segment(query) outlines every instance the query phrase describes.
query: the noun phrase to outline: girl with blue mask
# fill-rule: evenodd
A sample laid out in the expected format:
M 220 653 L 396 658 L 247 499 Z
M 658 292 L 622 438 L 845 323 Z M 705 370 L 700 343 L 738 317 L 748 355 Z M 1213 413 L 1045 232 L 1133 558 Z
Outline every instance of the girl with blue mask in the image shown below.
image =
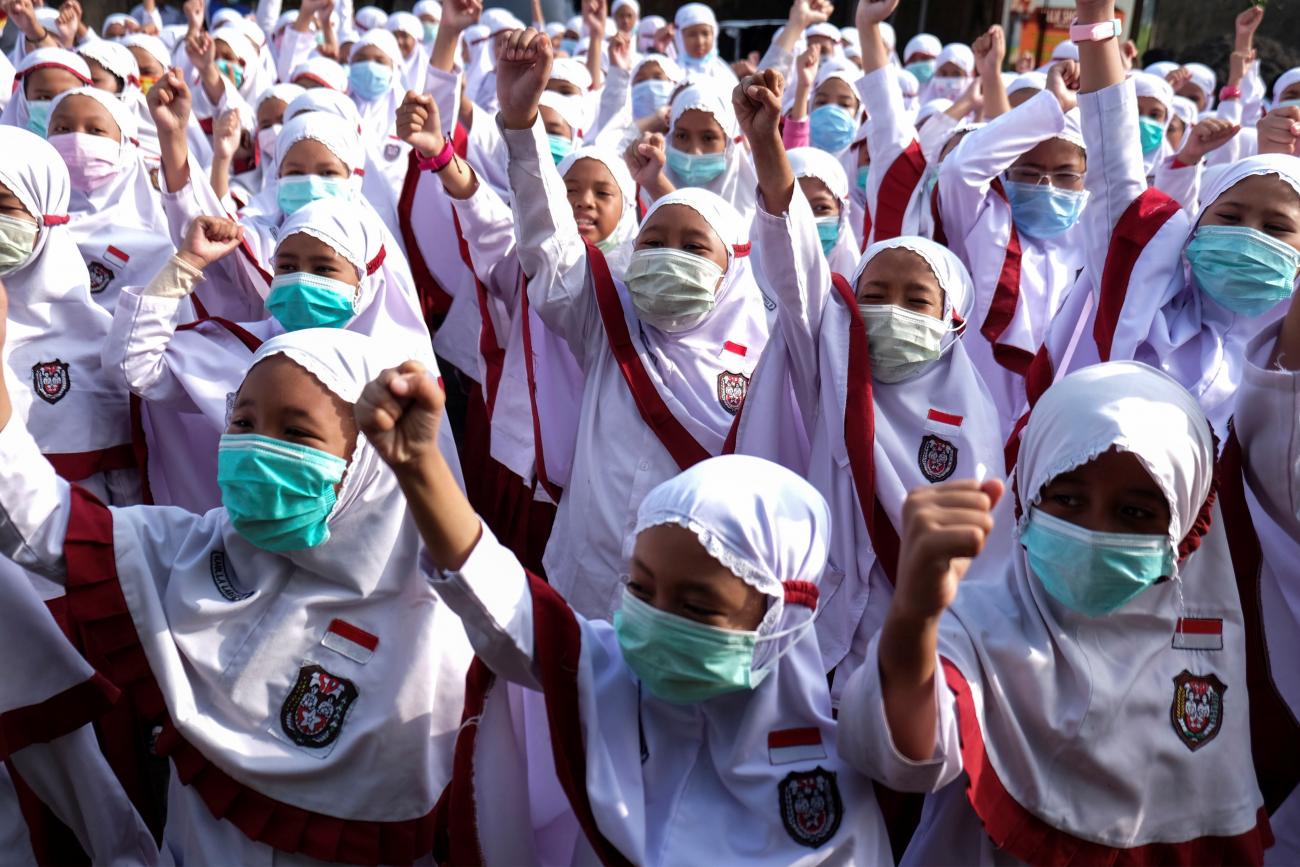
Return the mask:
M 819 242 L 831 271 L 838 273 L 851 273 L 860 254 L 854 235 L 849 226 L 849 195 L 848 180 L 839 161 L 825 151 L 815 148 L 795 148 L 787 151 L 787 157 L 796 178 L 812 211 L 817 227 Z
M 553 91 L 547 91 L 542 94 L 539 110 L 546 132 L 551 154 L 556 166 L 575 149 L 575 141 L 578 137 L 577 120 L 574 101 L 581 97 L 563 96 Z
M 555 792 L 575 761 L 583 768 L 568 800 L 548 800 L 569 814 L 544 821 L 583 822 L 576 851 L 644 865 L 675 865 L 706 850 L 726 863 L 789 864 L 812 849 L 862 864 L 888 858 L 887 839 L 869 784 L 837 761 L 827 690 L 811 628 L 829 535 L 829 514 L 819 494 L 796 474 L 759 459 L 735 455 L 708 459 L 648 492 L 635 519 L 636 539 L 614 623 L 585 619 L 552 588 L 530 577 L 482 523 L 462 494 L 445 484 L 449 469 L 420 434 L 441 417 L 444 401 L 415 365 L 386 373 L 368 388 L 357 410 L 362 429 L 391 462 L 428 543 L 430 584 L 461 613 L 494 680 L 470 695 L 471 706 L 502 714 L 505 726 L 457 745 L 477 756 L 510 754 L 494 773 L 456 778 L 449 797 L 475 814 L 476 846 L 495 846 L 501 814 L 475 806 L 496 802 L 526 777 L 535 791 Z M 837 809 L 844 821 L 785 829 L 766 804 L 774 787 L 794 799 L 803 780 L 825 810 Z M 514 834 L 498 855 L 504 863 L 537 861 L 542 845 L 541 826 Z M 517 740 L 512 730 L 549 706 L 551 738 Z M 728 815 L 744 816 L 745 834 L 718 834 Z M 656 842 L 654 828 L 673 823 L 673 833 Z M 761 854 L 749 844 L 755 834 L 764 835 Z M 798 738 L 768 735 L 798 728 Z M 692 815 L 688 826 L 670 817 Z
M 353 411 L 364 384 L 406 355 L 402 348 L 343 330 L 306 330 L 267 341 L 238 378 L 216 458 L 223 502 L 204 514 L 149 506 L 108 509 L 84 489 L 65 483 L 42 457 L 19 417 L 11 418 L 8 390 L 0 386 L 0 417 L 6 466 L 25 469 L 0 483 L 0 499 L 9 513 L 20 500 L 46 503 L 0 533 L 0 546 L 73 594 L 107 593 L 119 614 L 115 630 L 130 666 L 100 666 L 120 688 L 144 676 L 153 710 L 169 734 L 155 754 L 238 781 L 240 797 L 291 805 L 303 836 L 292 840 L 264 835 L 266 820 L 214 816 L 205 806 L 204 785 L 178 786 L 170 792 L 165 831 L 177 855 L 197 862 L 264 863 L 281 858 L 324 860 L 340 857 L 329 830 L 365 840 L 376 801 L 400 795 L 391 818 L 410 832 L 350 849 L 346 860 L 413 863 L 428 854 L 413 828 L 431 811 L 448 781 L 472 650 L 458 621 L 420 574 L 421 542 L 395 477 L 357 426 Z M 374 780 L 349 779 L 360 761 L 369 761 Z M 230 635 L 244 635 L 243 654 L 230 655 Z M 99 552 L 88 561 L 77 556 L 78 545 Z M 322 783 L 333 790 L 327 805 L 318 798 Z M 253 689 L 231 691 L 227 675 Z M 109 760 L 135 760 L 118 747 Z M 250 754 L 268 759 L 250 767 Z M 77 625 L 94 632 L 93 620 Z
M 934 793 L 908 851 L 920 863 L 943 863 L 954 857 L 1033 862 L 1048 848 L 1078 852 L 1085 844 L 1096 858 L 1115 863 L 1168 846 L 1215 846 L 1214 863 L 1258 863 L 1267 829 L 1251 751 L 1252 699 L 1231 700 L 1234 683 L 1245 681 L 1248 633 L 1220 512 L 1207 522 L 1216 459 L 1214 437 L 1194 398 L 1169 377 L 1143 363 L 1113 362 L 1079 370 L 1050 386 L 1029 415 L 1015 474 L 1015 496 L 1004 496 L 1001 482 L 952 481 L 910 494 L 897 589 L 878 641 L 840 706 L 841 746 L 855 766 L 885 783 Z M 968 777 L 979 761 L 997 777 L 999 799 L 967 795 Z M 1214 804 L 1170 805 L 1166 792 L 1220 785 Z M 1060 763 L 1063 732 L 1071 732 L 1071 763 Z M 1032 835 L 1015 826 L 1036 816 Z M 866 723 L 884 718 L 884 732 Z
M 403 72 L 407 64 L 394 34 L 384 29 L 371 29 L 353 44 L 348 60 L 349 80 L 349 94 L 362 117 L 363 135 L 375 142 L 384 142 L 393 134 L 396 109 L 404 95 Z
M 641 120 L 654 114 L 666 106 L 682 75 L 680 67 L 670 59 L 661 55 L 650 55 L 642 59 L 631 71 L 630 88 L 627 98 L 631 100 L 632 120 Z M 606 87 L 616 86 L 624 78 L 616 73 L 612 73 Z
M 818 78 L 811 102 L 811 111 L 809 115 L 811 145 L 834 155 L 842 154 L 852 143 L 858 130 L 861 105 L 852 83 L 861 77 L 841 69 L 823 69 Z

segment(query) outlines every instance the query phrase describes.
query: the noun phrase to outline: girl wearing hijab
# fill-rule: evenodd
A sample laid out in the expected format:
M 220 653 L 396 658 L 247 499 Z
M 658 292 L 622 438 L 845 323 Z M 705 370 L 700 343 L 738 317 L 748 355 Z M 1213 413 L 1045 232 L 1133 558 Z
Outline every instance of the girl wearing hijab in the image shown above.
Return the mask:
M 728 64 L 719 58 L 716 43 L 718 32 L 718 24 L 712 8 L 703 3 L 691 2 L 678 7 L 674 17 L 676 60 L 689 75 L 710 78 L 717 87 L 728 90 L 736 84 L 736 77 Z
M 814 217 L 819 244 L 831 271 L 837 273 L 851 273 L 859 258 L 860 251 L 850 225 L 850 204 L 848 180 L 841 164 L 825 151 L 814 147 L 792 149 L 786 152 L 788 162 Z
M 867 644 L 883 622 L 896 575 L 903 500 L 910 489 L 943 481 L 957 472 L 986 475 L 1002 462 L 994 404 L 958 338 L 972 302 L 971 280 L 955 254 L 918 236 L 873 244 L 845 277 L 833 275 L 822 255 L 810 203 L 790 166 L 776 131 L 780 97 L 767 74 L 747 77 L 736 91 L 736 107 L 759 164 L 761 204 L 753 228 L 762 287 L 776 302 L 779 323 L 759 365 L 737 430 L 736 451 L 773 459 L 808 478 L 831 503 L 835 531 L 817 630 L 826 672 L 834 672 L 833 696 L 865 657 Z
M 364 385 L 405 352 L 378 339 L 335 329 L 311 329 L 281 336 L 261 346 L 235 395 L 217 459 L 223 505 L 202 515 L 151 507 L 107 509 L 89 493 L 58 478 L 0 392 L 0 499 L 10 519 L 0 533 L 4 555 L 66 587 L 71 615 L 91 646 L 114 647 L 103 673 L 162 727 L 155 750 L 174 764 L 164 844 L 170 862 L 263 864 L 279 859 L 365 864 L 430 863 L 433 807 L 448 778 L 471 650 L 458 620 L 419 576 L 420 541 L 394 477 L 353 421 L 352 408 Z
M 365 136 L 375 145 L 387 143 L 392 135 L 395 113 L 405 91 L 402 80 L 403 59 L 395 38 L 388 30 L 370 30 L 353 45 L 349 61 L 349 92 L 361 115 Z
M 825 503 L 813 488 L 788 470 L 758 459 L 734 455 L 708 459 L 649 491 L 631 526 L 636 539 L 613 625 L 583 618 L 554 588 L 528 575 L 482 524 L 464 497 L 446 487 L 449 470 L 422 432 L 441 416 L 442 400 L 417 365 L 407 364 L 368 386 L 357 418 L 394 467 L 427 541 L 431 585 L 464 616 L 483 665 L 475 665 L 457 757 L 458 771 L 447 794 L 437 854 L 443 863 L 528 864 L 676 864 L 698 860 L 702 851 L 724 863 L 889 863 L 888 842 L 869 782 L 843 768 L 832 748 L 834 726 L 811 627 L 831 527 Z M 527 822 L 524 834 L 497 824 L 507 815 Z
M 250 184 L 256 180 L 256 185 L 249 190 L 255 193 L 274 185 L 278 175 L 275 159 L 278 137 L 287 119 L 286 112 L 289 105 L 306 91 L 296 84 L 279 83 L 265 90 L 258 98 L 255 104 L 255 134 L 258 153 L 257 178 L 249 178 Z
M 132 99 L 131 103 L 137 116 L 137 129 L 140 139 L 140 147 L 150 167 L 151 177 L 157 174 L 160 163 L 160 147 L 155 122 L 147 104 L 147 94 L 172 65 L 170 53 L 163 41 L 157 37 L 144 34 L 134 34 L 122 40 L 135 58 L 139 69 L 140 83 L 138 99 Z M 201 166 L 211 165 L 212 155 L 211 141 L 200 125 L 196 116 L 192 112 L 186 129 L 188 148 Z
M 401 68 L 401 77 L 402 85 L 405 90 L 423 90 L 429 58 L 428 49 L 423 46 L 424 29 L 420 20 L 416 15 L 406 12 L 395 12 L 390 15 L 385 28 L 395 36 L 402 59 Z
M 664 129 L 670 98 L 685 74 L 675 62 L 662 54 L 645 54 L 633 65 L 623 67 L 612 61 L 601 93 L 598 115 L 594 131 L 596 136 L 587 139 L 600 146 L 613 148 L 621 154 L 639 138 L 642 132 L 652 128 Z
M 942 48 L 934 60 L 934 75 L 924 87 L 921 97 L 922 102 L 938 98 L 957 99 L 970 83 L 975 74 L 975 60 L 973 52 L 967 45 L 959 43 L 950 43 Z
M 0 117 L 0 124 L 24 128 L 42 137 L 46 134 L 49 112 L 53 99 L 65 90 L 92 85 L 90 71 L 85 61 L 78 55 L 60 48 L 40 48 L 27 54 L 16 68 L 14 92 Z
M 930 33 L 920 33 L 911 38 L 904 47 L 903 58 L 904 68 L 915 76 L 924 88 L 935 75 L 937 66 L 935 62 L 943 47 L 939 39 Z M 860 39 L 862 35 L 861 25 L 858 25 Z
M 498 120 L 507 144 L 520 264 L 529 281 L 528 302 L 548 327 L 565 340 L 585 375 L 573 469 L 546 555 L 547 577 L 584 616 L 607 617 L 617 605 L 618 586 L 610 579 L 620 571 L 632 541 L 629 533 L 636 505 L 657 482 L 719 451 L 743 400 L 749 377 L 767 339 L 768 319 L 748 265 L 745 223 L 725 201 L 703 190 L 683 189 L 659 199 L 643 220 L 623 281 L 615 279 L 603 253 L 584 238 L 570 210 L 558 204 L 567 196 L 560 177 L 541 161 L 550 160 L 536 105 L 549 74 L 550 42 L 531 30 L 512 34 L 498 66 L 502 110 Z

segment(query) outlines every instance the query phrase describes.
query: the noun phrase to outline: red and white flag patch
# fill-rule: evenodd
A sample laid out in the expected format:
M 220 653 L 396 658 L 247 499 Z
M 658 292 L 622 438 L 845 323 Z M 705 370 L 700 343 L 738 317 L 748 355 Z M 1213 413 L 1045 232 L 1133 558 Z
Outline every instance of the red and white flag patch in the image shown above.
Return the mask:
M 1223 650 L 1223 622 L 1221 618 L 1180 618 L 1177 623 L 1172 643 L 1173 649 L 1194 650 Z
M 127 264 L 130 259 L 129 255 L 124 251 L 114 246 L 110 245 L 106 249 L 106 255 L 116 260 L 122 264 Z
M 963 420 L 963 416 L 946 412 L 933 408 L 929 408 L 927 415 L 927 429 L 942 431 L 943 428 L 958 429 L 962 426 Z
M 810 760 L 824 759 L 826 754 L 822 741 L 821 730 L 815 727 L 803 727 L 769 732 L 768 739 L 769 756 L 771 764 L 778 765 Z
M 321 642 L 322 645 L 360 664 L 365 664 L 373 655 L 379 642 L 378 637 L 354 625 L 340 619 L 333 619 Z

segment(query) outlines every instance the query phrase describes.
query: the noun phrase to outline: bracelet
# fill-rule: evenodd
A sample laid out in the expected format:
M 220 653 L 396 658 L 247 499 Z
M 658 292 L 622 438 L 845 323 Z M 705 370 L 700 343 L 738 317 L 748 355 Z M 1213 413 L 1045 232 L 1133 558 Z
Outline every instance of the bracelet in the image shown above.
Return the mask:
M 1220 89 L 1219 96 L 1219 100 L 1231 100 L 1241 98 L 1242 93 L 1239 87 L 1235 86 L 1225 86 Z
M 444 138 L 444 147 L 441 152 L 434 156 L 426 159 L 421 159 L 417 166 L 420 171 L 428 170 L 437 173 L 451 163 L 455 155 L 451 140 Z

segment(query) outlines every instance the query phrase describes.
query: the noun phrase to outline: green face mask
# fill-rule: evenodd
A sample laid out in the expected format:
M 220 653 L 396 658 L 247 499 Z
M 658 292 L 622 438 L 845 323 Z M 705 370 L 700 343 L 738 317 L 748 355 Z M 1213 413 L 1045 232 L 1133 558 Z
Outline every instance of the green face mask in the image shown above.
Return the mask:
M 265 550 L 278 552 L 309 549 L 320 545 L 330 537 L 326 522 L 336 502 L 335 487 L 342 479 L 348 463 L 341 458 L 316 449 L 256 434 L 225 434 L 220 439 L 218 458 L 218 482 L 222 495 L 222 502 L 235 529 L 252 544 Z
M 573 141 L 569 138 L 553 134 L 547 134 L 551 154 L 555 163 L 558 165 L 573 151 L 574 145 Z
M 48 121 L 52 105 L 52 100 L 28 100 L 28 111 L 29 117 L 27 125 L 28 130 L 44 138 L 47 136 Z
M 341 281 L 305 272 L 296 272 L 278 275 L 272 280 L 270 293 L 266 301 L 267 310 L 289 331 L 318 327 L 341 328 L 355 316 L 354 303 L 357 288 Z
M 754 650 L 759 637 L 757 632 L 725 629 L 705 625 L 660 610 L 636 597 L 625 588 L 621 609 L 615 613 L 613 622 L 624 658 L 633 671 L 657 698 L 676 704 L 691 704 L 724 694 L 756 687 L 768 671 L 753 671 Z
M 1144 154 L 1149 155 L 1159 148 L 1164 139 L 1165 133 L 1164 124 L 1151 118 L 1139 117 L 1141 146 Z

